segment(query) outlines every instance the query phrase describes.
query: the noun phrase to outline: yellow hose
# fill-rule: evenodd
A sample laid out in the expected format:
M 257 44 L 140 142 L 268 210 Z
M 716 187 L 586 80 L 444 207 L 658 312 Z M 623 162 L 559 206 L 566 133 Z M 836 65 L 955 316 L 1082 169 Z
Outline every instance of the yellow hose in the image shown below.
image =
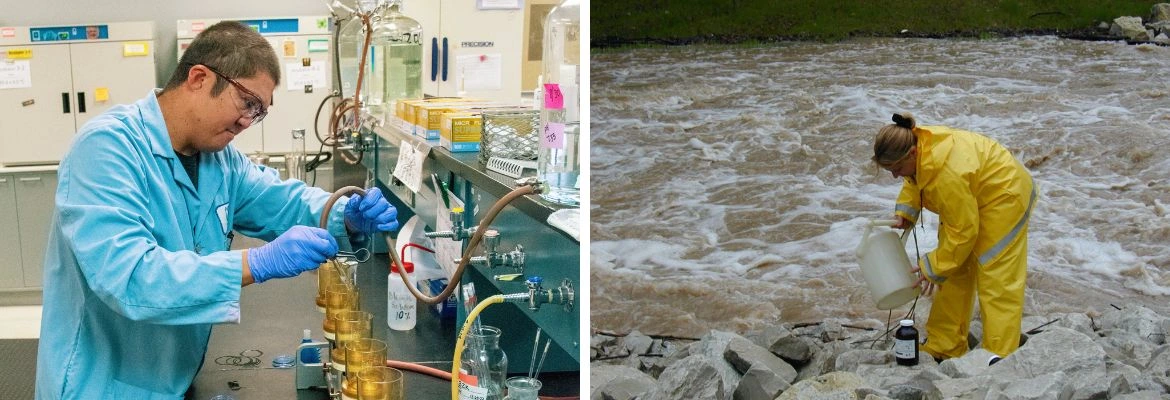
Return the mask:
M 503 295 L 494 295 L 482 301 L 473 309 L 469 313 L 457 339 L 453 360 L 451 386 L 452 400 L 459 400 L 458 391 L 458 387 L 461 358 L 461 354 L 464 349 L 464 344 L 466 336 L 473 324 L 479 313 L 488 306 L 493 304 L 505 302 Z

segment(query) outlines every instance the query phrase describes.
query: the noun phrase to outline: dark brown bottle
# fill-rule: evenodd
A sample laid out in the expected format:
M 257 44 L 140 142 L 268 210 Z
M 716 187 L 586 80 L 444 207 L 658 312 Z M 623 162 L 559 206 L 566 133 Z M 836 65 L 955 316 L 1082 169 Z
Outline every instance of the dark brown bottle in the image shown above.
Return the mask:
M 909 319 L 900 320 L 900 327 L 894 332 L 894 354 L 898 365 L 911 366 L 917 365 L 919 357 L 918 340 L 919 336 L 916 328 L 914 328 L 914 321 Z

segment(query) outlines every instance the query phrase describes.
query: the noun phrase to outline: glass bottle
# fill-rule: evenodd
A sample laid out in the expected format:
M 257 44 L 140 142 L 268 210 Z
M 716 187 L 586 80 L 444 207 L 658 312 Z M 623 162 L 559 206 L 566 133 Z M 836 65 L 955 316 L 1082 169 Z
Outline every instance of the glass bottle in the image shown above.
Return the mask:
M 459 391 L 459 400 L 503 400 L 505 377 L 507 369 L 507 359 L 505 354 L 499 346 L 501 331 L 495 327 L 484 325 L 477 331 L 473 328 L 469 332 L 465 340 L 465 346 L 461 356 Z
M 341 96 L 345 98 L 353 96 L 355 92 L 361 53 L 360 49 L 364 42 L 364 25 L 361 18 L 357 16 L 358 12 L 371 12 L 376 2 L 368 0 L 362 0 L 359 4 L 357 12 L 344 22 L 340 26 L 338 41 L 338 66 L 340 73 Z
M 910 319 L 905 319 L 900 321 L 900 326 L 895 332 L 894 353 L 897 365 L 912 366 L 917 365 L 919 359 L 918 336 L 918 332 L 914 325 L 914 321 Z
M 549 201 L 565 205 L 578 205 L 580 197 L 579 131 L 580 33 L 580 0 L 566 0 L 550 11 L 545 21 L 543 42 L 541 120 L 541 134 L 537 168 L 538 177 L 545 186 L 541 196 Z
M 391 111 L 391 107 L 398 99 L 422 99 L 422 25 L 400 12 L 402 0 L 389 0 L 371 22 L 374 29 L 368 56 L 367 79 L 363 83 L 363 92 L 369 92 L 365 102 L 369 111 L 376 113 L 385 113 Z

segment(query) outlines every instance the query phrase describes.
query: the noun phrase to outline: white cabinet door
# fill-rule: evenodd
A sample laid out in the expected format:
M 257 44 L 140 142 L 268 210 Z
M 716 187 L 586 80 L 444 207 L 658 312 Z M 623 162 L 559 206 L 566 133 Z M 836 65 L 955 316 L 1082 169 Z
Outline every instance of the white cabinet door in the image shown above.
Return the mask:
M 27 68 L 31 87 L 15 87 L 23 84 L 4 83 L 7 89 L 0 89 L 0 164 L 12 165 L 57 162 L 67 149 L 76 130 L 74 115 L 76 109 L 70 70 L 71 59 L 68 44 L 46 45 L 0 46 L 0 53 L 25 50 L 31 51 L 31 58 L 14 60 L 4 68 Z
M 423 25 L 424 49 L 423 67 L 424 93 L 433 96 L 455 96 L 462 92 L 465 96 L 518 104 L 521 97 L 521 68 L 524 25 L 522 9 L 508 10 L 479 10 L 476 1 L 462 0 L 419 1 L 407 4 L 404 14 L 419 21 Z
M 320 146 L 313 129 L 314 118 L 322 101 L 332 91 L 331 76 L 331 58 L 329 52 L 309 52 L 309 40 L 331 44 L 331 37 L 326 35 L 268 36 L 269 41 L 275 46 L 282 68 L 282 80 L 273 93 L 273 106 L 262 123 L 263 139 L 263 148 L 265 153 L 286 154 L 294 149 L 291 131 L 295 129 L 305 129 L 305 142 L 305 152 L 316 152 Z M 332 102 L 323 108 L 316 122 L 322 135 L 326 135 Z M 310 78 L 319 78 L 322 85 L 314 85 L 311 93 L 306 93 L 304 85 L 289 86 Z M 286 56 L 286 40 L 294 43 L 291 47 L 293 56 Z M 309 67 L 304 67 L 303 58 L 310 58 Z M 246 134 L 253 135 L 259 133 L 250 131 Z M 298 71 L 296 75 L 290 74 L 293 70 Z M 295 151 L 301 151 L 299 144 Z
M 154 43 L 145 41 L 128 41 L 126 42 L 100 42 L 71 44 L 73 91 L 72 95 L 77 106 L 77 128 L 81 127 L 91 118 L 100 114 L 115 105 L 132 103 L 147 95 L 156 85 L 154 62 Z M 103 91 L 107 99 L 97 102 L 98 91 Z M 139 52 L 143 47 L 147 50 L 146 55 Z
M 43 172 L 15 174 L 17 208 L 20 212 L 18 217 L 20 229 L 21 246 L 24 274 L 24 287 L 42 287 L 44 258 L 52 215 L 55 207 L 55 191 L 57 187 L 57 178 L 56 171 Z
M 14 177 L 10 175 L 0 175 L 0 289 L 13 288 L 20 288 L 24 286 L 24 279 L 20 243 L 20 234 L 18 224 L 14 185 Z

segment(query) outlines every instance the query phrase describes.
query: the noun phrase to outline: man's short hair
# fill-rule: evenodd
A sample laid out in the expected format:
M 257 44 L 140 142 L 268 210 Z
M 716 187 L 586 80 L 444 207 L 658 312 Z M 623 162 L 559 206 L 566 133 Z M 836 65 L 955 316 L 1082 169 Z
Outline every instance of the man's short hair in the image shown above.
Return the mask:
M 238 21 L 222 21 L 211 26 L 199 33 L 187 48 L 173 74 L 165 87 L 164 91 L 180 86 L 186 80 L 191 67 L 200 64 L 209 66 L 233 79 L 253 77 L 262 72 L 268 74 L 279 87 L 281 67 L 275 53 L 268 41 L 252 28 Z M 213 87 L 212 94 L 217 95 L 227 87 L 227 81 L 219 78 Z

